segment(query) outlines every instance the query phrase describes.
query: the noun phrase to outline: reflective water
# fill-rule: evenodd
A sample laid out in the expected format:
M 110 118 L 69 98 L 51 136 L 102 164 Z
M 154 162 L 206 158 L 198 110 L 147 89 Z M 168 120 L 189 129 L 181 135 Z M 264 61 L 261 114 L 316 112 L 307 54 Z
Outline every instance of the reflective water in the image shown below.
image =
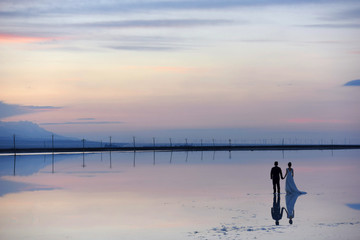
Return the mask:
M 360 150 L 339 150 L 337 151 L 253 151 L 223 152 L 128 152 L 40 155 L 0 156 L 0 239 L 197 239 L 349 239 L 360 239 Z M 279 166 L 285 171 L 288 160 L 293 163 L 295 181 L 299 189 L 309 194 L 299 196 L 290 196 L 282 193 L 280 197 L 272 195 L 272 183 L 270 179 L 270 170 L 275 160 L 279 161 Z M 281 181 L 281 188 L 284 193 L 285 181 Z M 280 225 L 274 224 L 277 218 Z M 291 217 L 292 224 L 288 224 Z

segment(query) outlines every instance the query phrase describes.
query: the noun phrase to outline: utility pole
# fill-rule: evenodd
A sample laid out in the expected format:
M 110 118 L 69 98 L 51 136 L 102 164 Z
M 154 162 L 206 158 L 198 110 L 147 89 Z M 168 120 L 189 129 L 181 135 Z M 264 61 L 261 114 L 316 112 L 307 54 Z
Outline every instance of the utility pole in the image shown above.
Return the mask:
M 15 157 L 16 155 L 16 136 L 14 133 L 13 138 L 13 142 L 14 152 Z
M 54 135 L 52 133 L 52 151 L 54 154 Z

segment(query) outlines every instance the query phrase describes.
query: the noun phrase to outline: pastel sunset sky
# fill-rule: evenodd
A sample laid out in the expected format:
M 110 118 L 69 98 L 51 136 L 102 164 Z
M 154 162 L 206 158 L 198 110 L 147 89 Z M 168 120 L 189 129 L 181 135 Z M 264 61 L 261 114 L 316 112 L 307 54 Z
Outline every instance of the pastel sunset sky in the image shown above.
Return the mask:
M 116 137 L 152 134 L 179 131 L 186 129 L 221 132 L 221 129 L 250 129 L 278 131 L 319 132 L 339 134 L 344 137 L 348 133 L 360 132 L 360 14 L 360 1 L 356 0 L 199 0 L 194 1 L 166 0 L 122 0 L 78 0 L 0 0 L 0 121 L 31 121 L 50 131 L 67 136 L 84 137 L 96 140 L 112 135 Z

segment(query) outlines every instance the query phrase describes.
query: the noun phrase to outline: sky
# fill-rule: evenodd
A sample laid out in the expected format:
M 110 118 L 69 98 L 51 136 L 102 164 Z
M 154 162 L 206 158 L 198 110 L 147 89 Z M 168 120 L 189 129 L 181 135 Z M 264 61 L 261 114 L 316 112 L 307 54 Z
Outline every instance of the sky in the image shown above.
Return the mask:
M 235 0 L 188 1 L 170 0 L 124 1 L 104 0 L 100 1 L 38 0 L 0 0 L 0 121 L 31 121 L 48 130 L 62 135 L 100 140 L 111 135 L 118 139 L 134 136 L 147 137 L 154 136 L 181 136 L 185 133 L 192 137 L 226 137 L 238 131 L 244 133 L 243 137 L 251 137 L 251 129 L 258 134 L 262 132 L 275 133 L 301 133 L 332 134 L 342 138 L 350 134 L 359 136 L 360 130 L 360 1 L 348 0 L 269 0 L 265 1 Z

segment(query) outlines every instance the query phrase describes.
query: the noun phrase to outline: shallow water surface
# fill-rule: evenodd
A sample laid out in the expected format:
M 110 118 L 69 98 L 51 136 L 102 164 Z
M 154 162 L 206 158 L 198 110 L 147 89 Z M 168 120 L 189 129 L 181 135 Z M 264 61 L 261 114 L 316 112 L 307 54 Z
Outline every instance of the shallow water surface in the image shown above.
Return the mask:
M 246 151 L 224 152 L 118 152 L 42 155 L 0 156 L 0 239 L 157 239 L 306 239 L 360 239 L 360 165 L 360 150 L 338 150 L 336 151 Z M 299 189 L 307 192 L 307 194 L 294 197 L 284 194 L 273 196 L 269 170 L 277 160 L 284 173 L 288 162 L 292 161 L 295 172 L 294 179 Z M 271 213 L 273 207 L 282 217 L 277 227 Z M 286 211 L 294 213 L 291 225 Z M 285 181 L 281 181 L 281 188 L 284 193 Z

